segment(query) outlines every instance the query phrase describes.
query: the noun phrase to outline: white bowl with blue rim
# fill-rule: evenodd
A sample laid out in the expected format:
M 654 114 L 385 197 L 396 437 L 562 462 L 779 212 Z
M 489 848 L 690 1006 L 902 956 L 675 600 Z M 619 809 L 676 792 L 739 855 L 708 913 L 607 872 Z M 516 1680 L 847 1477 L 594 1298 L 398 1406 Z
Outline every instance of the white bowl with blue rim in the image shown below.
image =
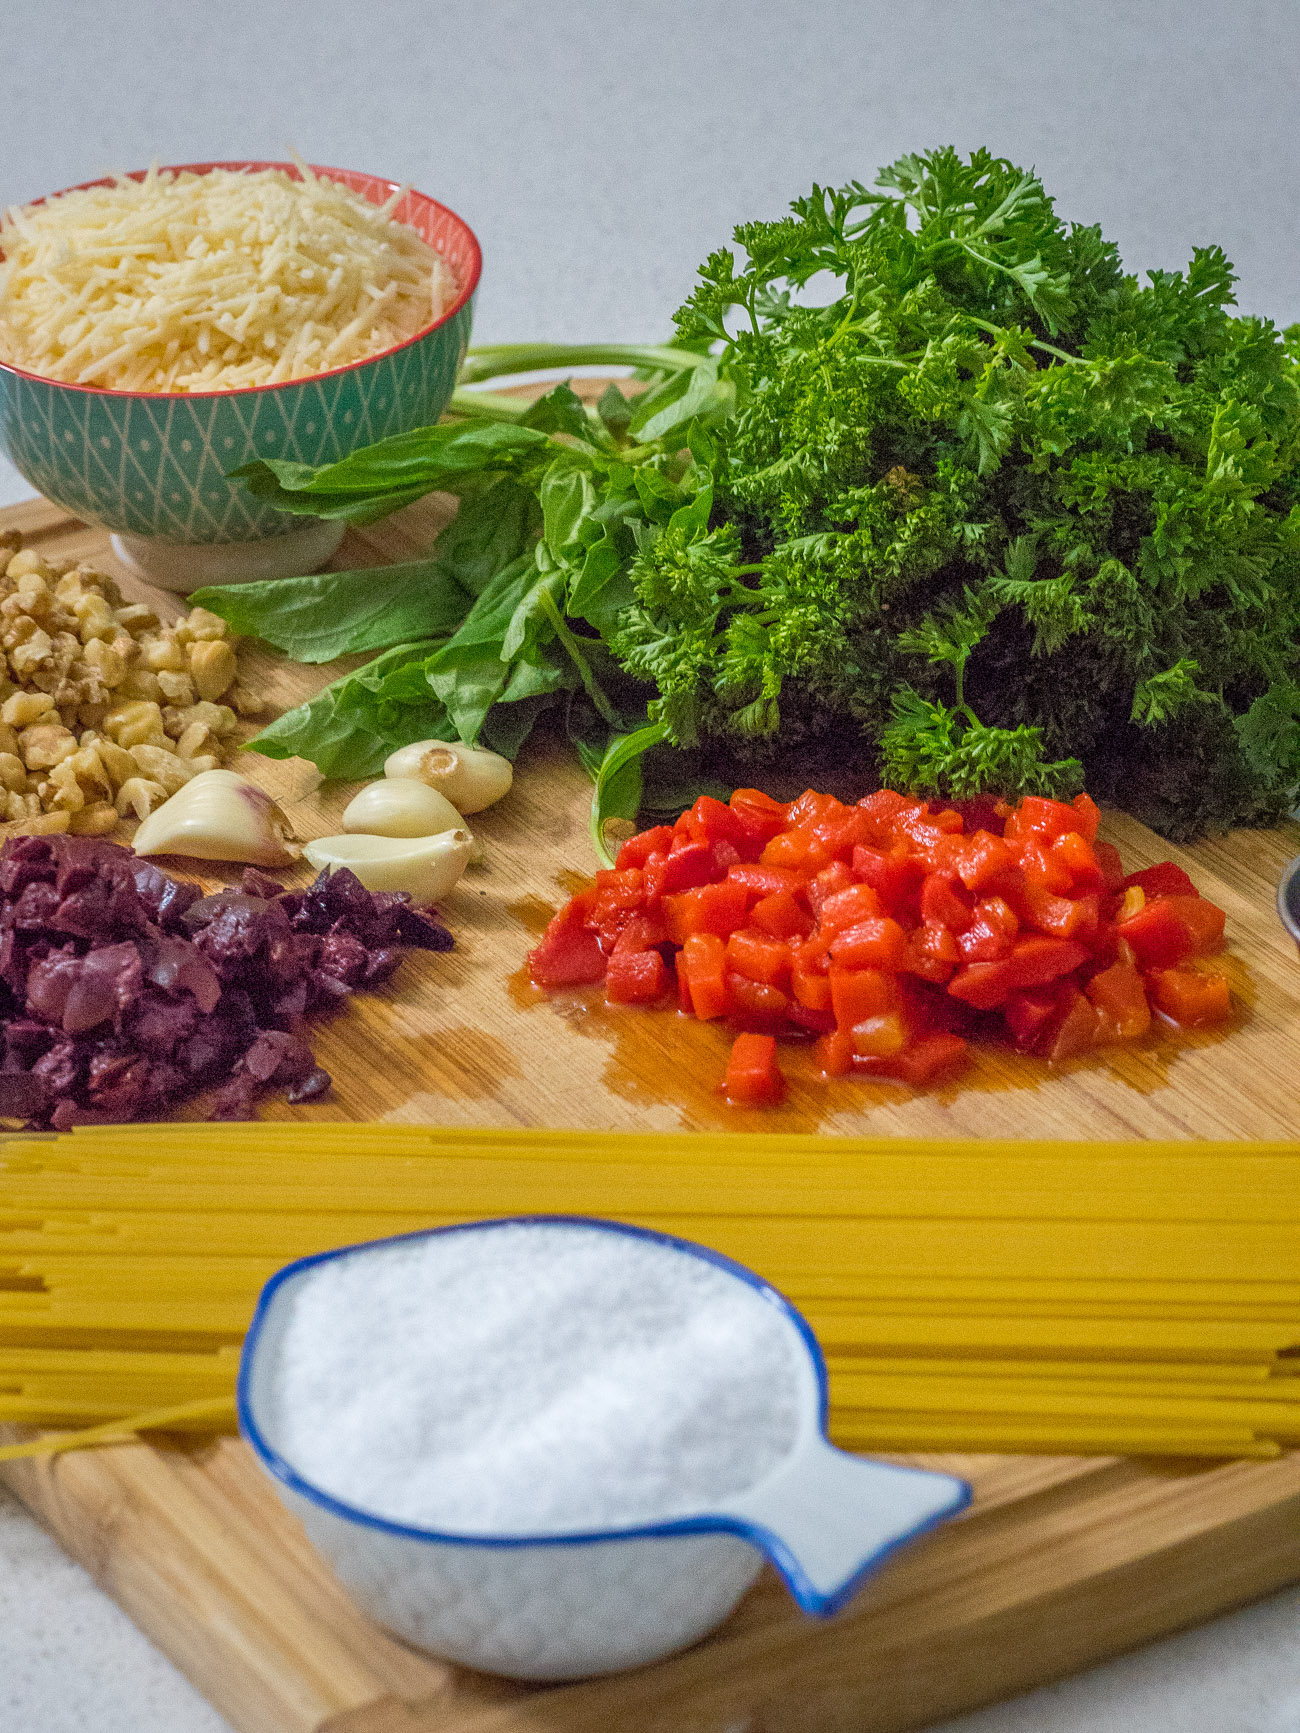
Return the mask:
M 188 393 L 138 393 L 51 381 L 0 361 L 0 450 L 33 487 L 73 515 L 113 531 L 114 550 L 131 571 L 162 587 L 185 591 L 207 584 L 295 575 L 317 569 L 331 557 L 344 533 L 342 523 L 281 513 L 255 498 L 230 472 L 258 458 L 275 457 L 321 466 L 382 439 L 436 423 L 448 403 L 468 345 L 482 258 L 478 240 L 460 216 L 422 194 L 407 190 L 392 214 L 412 227 L 443 257 L 457 286 L 455 300 L 438 319 L 385 352 L 305 378 L 260 387 Z M 379 205 L 401 188 L 383 177 L 330 168 L 313 169 Z M 296 164 L 256 162 L 180 164 L 175 172 L 278 169 L 299 179 Z
M 967 1505 L 970 1488 L 953 1477 L 856 1457 L 831 1446 L 826 1435 L 828 1396 L 824 1360 L 806 1320 L 783 1296 L 750 1270 L 691 1242 L 594 1217 L 528 1216 L 472 1223 L 400 1237 L 403 1241 L 529 1224 L 578 1226 L 651 1240 L 687 1258 L 704 1260 L 746 1286 L 756 1308 L 774 1308 L 789 1329 L 801 1424 L 787 1454 L 758 1482 L 686 1516 L 631 1527 L 554 1534 L 456 1533 L 398 1523 L 339 1499 L 308 1479 L 278 1446 L 275 1420 L 277 1351 L 295 1289 L 325 1261 L 361 1257 L 400 1242 L 385 1239 L 297 1260 L 273 1276 L 261 1295 L 243 1350 L 238 1389 L 240 1428 L 285 1503 L 353 1598 L 378 1623 L 420 1648 L 485 1671 L 531 1680 L 557 1680 L 607 1673 L 651 1662 L 698 1640 L 724 1620 L 769 1561 L 805 1613 L 822 1619 L 838 1611 L 891 1553 Z

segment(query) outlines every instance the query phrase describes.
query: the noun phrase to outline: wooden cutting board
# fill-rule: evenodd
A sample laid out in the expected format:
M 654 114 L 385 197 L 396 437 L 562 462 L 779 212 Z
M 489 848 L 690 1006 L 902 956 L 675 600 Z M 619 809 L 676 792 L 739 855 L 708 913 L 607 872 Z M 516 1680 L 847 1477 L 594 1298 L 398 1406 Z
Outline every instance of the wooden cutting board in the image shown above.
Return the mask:
M 825 1624 L 802 1619 L 773 1577 L 764 1577 L 721 1631 L 685 1655 L 617 1679 L 535 1690 L 483 1678 L 406 1649 L 358 1615 L 333 1583 L 236 1439 L 197 1446 L 124 1446 L 4 1467 L 0 1476 L 241 1733 L 544 1733 L 897 1733 L 1046 1681 L 1300 1579 L 1300 1452 L 1274 1462 L 1195 1465 L 1109 1459 L 981 1456 L 905 1458 L 967 1476 L 977 1492 L 970 1512 L 892 1562 L 841 1616 Z M 854 1078 L 827 1084 L 796 1054 L 786 1104 L 771 1115 L 730 1110 L 716 1092 L 726 1048 L 722 1031 L 674 1017 L 543 1000 L 520 976 L 525 950 L 575 874 L 593 867 L 585 825 L 590 786 L 556 740 L 525 749 L 511 797 L 473 822 L 487 853 L 444 906 L 457 950 L 406 959 L 394 983 L 314 1031 L 317 1054 L 336 1082 L 330 1098 L 298 1108 L 271 1102 L 268 1117 L 664 1130 L 725 1126 L 920 1136 L 1289 1138 L 1294 1133 L 1300 1054 L 1300 965 L 1274 914 L 1273 893 L 1284 862 L 1300 849 L 1300 827 L 1240 833 L 1179 851 L 1119 813 L 1106 826 L 1133 866 L 1172 856 L 1228 914 L 1229 965 L 1242 1009 L 1229 1033 L 1063 1067 L 990 1054 L 964 1079 L 928 1095 Z M 284 801 L 304 837 L 334 831 L 351 789 L 320 788 L 312 767 L 250 758 L 242 766 Z M 370 564 L 424 553 L 447 517 L 435 498 L 345 540 L 338 564 Z M 117 572 L 105 536 L 40 500 L 0 514 L 50 557 L 92 556 Z M 339 670 L 307 671 L 247 649 L 248 680 L 277 708 L 300 700 Z

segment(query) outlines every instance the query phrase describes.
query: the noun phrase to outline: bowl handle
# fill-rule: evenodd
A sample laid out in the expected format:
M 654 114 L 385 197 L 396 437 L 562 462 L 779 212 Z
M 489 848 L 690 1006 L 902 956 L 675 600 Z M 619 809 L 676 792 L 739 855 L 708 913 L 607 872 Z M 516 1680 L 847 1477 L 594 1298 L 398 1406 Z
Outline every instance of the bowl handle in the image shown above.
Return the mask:
M 898 1547 L 965 1507 L 971 1497 L 967 1483 L 946 1475 L 860 1458 L 831 1446 L 820 1434 L 813 1434 L 775 1473 L 746 1493 L 728 1500 L 720 1513 L 740 1523 L 749 1538 L 767 1554 L 803 1610 L 822 1617 L 837 1611 L 854 1592 L 864 1576 Z

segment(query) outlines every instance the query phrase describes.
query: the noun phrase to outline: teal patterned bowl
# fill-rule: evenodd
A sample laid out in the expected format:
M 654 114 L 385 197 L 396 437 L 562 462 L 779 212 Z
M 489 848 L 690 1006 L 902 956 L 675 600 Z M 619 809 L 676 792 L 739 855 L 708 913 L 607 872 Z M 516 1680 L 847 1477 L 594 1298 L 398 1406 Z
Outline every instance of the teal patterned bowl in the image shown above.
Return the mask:
M 342 525 L 280 513 L 253 498 L 227 473 L 257 457 L 289 458 L 315 465 L 337 460 L 359 447 L 436 422 L 449 400 L 469 342 L 473 303 L 482 266 L 478 240 L 460 217 L 422 194 L 407 192 L 393 214 L 416 229 L 444 258 L 460 291 L 448 311 L 414 336 L 371 358 L 299 380 L 239 390 L 167 394 L 131 393 L 50 381 L 0 362 L 0 449 L 34 488 L 72 514 L 113 531 L 115 552 L 141 576 L 170 589 L 307 572 L 325 563 L 341 539 Z M 366 174 L 321 167 L 320 173 L 380 204 L 399 189 L 395 182 Z M 190 170 L 280 168 L 297 179 L 294 164 L 229 162 L 180 165 Z

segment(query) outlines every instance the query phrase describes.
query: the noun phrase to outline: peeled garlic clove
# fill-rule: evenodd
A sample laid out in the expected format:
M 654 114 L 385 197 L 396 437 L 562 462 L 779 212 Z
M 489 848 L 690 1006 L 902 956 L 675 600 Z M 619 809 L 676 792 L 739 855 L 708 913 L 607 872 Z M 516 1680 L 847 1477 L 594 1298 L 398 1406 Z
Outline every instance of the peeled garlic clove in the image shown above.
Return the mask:
M 513 773 L 510 761 L 488 749 L 428 739 L 400 749 L 389 756 L 385 763 L 385 778 L 414 779 L 442 793 L 461 814 L 468 815 L 480 811 L 504 796 L 512 785 Z
M 342 825 L 345 832 L 406 839 L 428 837 L 461 827 L 461 814 L 446 796 L 424 783 L 410 778 L 376 780 L 364 787 L 352 800 L 343 814 Z
M 264 867 L 292 865 L 301 852 L 286 816 L 267 793 L 234 772 L 222 768 L 200 772 L 143 820 L 132 842 L 137 855 L 175 854 L 205 860 L 242 862 Z
M 447 895 L 459 880 L 470 859 L 473 845 L 469 832 L 458 827 L 424 839 L 406 839 L 364 834 L 343 834 L 313 840 L 304 847 L 307 860 L 318 869 L 345 868 L 353 872 L 369 891 L 406 891 L 417 905 L 432 903 Z

